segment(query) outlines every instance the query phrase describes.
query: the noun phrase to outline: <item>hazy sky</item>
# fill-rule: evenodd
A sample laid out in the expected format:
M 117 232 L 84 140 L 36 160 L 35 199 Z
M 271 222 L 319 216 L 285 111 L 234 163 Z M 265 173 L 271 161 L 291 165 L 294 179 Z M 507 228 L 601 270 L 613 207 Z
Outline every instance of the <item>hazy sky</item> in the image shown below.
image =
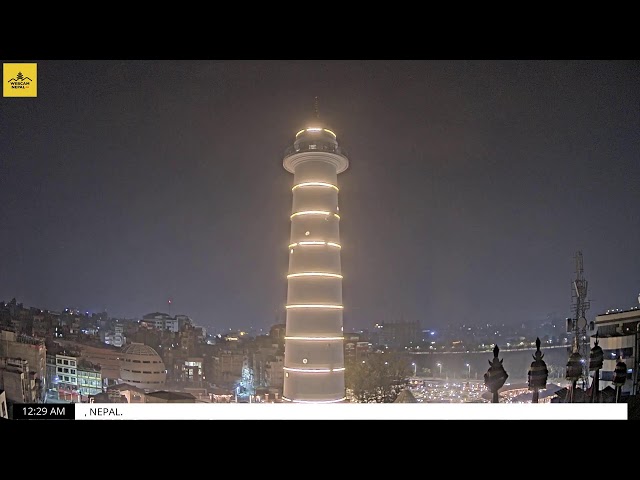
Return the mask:
M 282 168 L 283 151 L 312 116 L 314 97 L 319 96 L 320 118 L 337 133 L 339 143 L 348 151 L 351 168 L 339 176 L 345 330 L 367 328 L 379 321 L 419 320 L 425 328 L 452 323 L 506 323 L 540 321 L 550 315 L 569 316 L 575 251 L 582 249 L 591 302 L 590 319 L 609 308 L 634 307 L 640 290 L 640 61 L 42 61 L 38 61 L 38 98 L 0 98 L 0 300 L 14 297 L 30 306 L 59 309 L 67 306 L 132 318 L 154 311 L 168 311 L 167 300 L 173 299 L 172 312 L 190 315 L 196 323 L 214 328 L 267 327 L 284 317 L 292 176 Z

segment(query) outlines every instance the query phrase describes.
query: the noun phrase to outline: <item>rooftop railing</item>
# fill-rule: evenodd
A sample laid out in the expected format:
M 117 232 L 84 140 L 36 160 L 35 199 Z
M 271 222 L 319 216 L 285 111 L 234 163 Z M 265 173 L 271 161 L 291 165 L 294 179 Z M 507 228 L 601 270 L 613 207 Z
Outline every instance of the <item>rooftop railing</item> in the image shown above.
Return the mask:
M 342 148 L 332 143 L 317 141 L 311 142 L 301 142 L 289 147 L 285 150 L 284 157 L 285 158 L 298 153 L 305 152 L 314 152 L 316 151 L 333 153 L 347 158 L 347 152 Z

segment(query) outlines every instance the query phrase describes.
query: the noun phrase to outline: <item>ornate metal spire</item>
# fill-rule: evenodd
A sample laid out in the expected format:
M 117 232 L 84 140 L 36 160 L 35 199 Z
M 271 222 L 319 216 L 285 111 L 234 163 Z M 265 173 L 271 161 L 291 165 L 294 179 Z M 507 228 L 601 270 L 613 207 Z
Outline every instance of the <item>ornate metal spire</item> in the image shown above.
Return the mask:
M 622 387 L 623 387 L 626 381 L 627 377 L 627 364 L 623 360 L 621 356 L 615 367 L 613 380 L 612 382 L 615 387 L 616 395 L 616 403 L 618 403 L 620 399 Z
M 499 346 L 496 344 L 493 351 L 494 356 L 493 361 L 489 360 L 490 367 L 484 376 L 485 384 L 492 393 L 492 403 L 499 403 L 499 396 L 498 391 L 505 383 L 508 376 L 502 364 L 503 360 L 498 359 L 499 351 Z
M 532 403 L 538 403 L 538 399 L 539 389 L 545 389 L 548 376 L 548 370 L 546 364 L 543 359 L 544 355 L 540 350 L 541 342 L 538 337 L 536 340 L 536 351 L 533 357 L 535 361 L 531 363 L 531 367 L 528 373 L 529 385 L 529 390 L 533 390 L 533 394 Z

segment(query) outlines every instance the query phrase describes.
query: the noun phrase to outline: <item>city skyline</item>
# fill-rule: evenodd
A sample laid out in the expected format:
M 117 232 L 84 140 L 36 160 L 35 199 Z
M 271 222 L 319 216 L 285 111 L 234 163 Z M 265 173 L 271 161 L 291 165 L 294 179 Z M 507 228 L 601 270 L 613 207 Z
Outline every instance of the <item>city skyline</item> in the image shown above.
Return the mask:
M 49 309 L 71 307 L 133 319 L 154 311 L 168 311 L 189 315 L 196 323 L 212 328 L 265 327 L 284 320 L 291 177 L 280 168 L 283 151 L 312 115 L 315 97 L 319 97 L 319 117 L 337 132 L 355 166 L 341 176 L 342 254 L 345 330 L 364 329 L 379 321 L 420 321 L 426 328 L 453 323 L 520 323 L 552 315 L 570 316 L 575 251 L 582 250 L 591 303 L 590 318 L 611 308 L 626 309 L 638 304 L 640 262 L 635 247 L 640 243 L 638 157 L 640 142 L 637 80 L 640 63 L 629 61 L 38 61 L 38 98 L 3 99 L 0 198 L 2 216 L 0 298 Z

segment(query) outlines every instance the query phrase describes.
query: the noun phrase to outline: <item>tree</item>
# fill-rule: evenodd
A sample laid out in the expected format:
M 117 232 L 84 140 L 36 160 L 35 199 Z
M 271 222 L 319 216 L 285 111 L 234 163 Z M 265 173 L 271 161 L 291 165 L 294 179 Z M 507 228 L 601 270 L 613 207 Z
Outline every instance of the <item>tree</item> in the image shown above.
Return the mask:
M 354 398 L 360 403 L 388 403 L 393 402 L 406 382 L 410 370 L 406 360 L 396 353 L 385 352 L 387 353 L 374 353 L 369 355 L 365 361 L 348 363 L 345 373 L 345 381 L 347 389 L 351 391 Z

